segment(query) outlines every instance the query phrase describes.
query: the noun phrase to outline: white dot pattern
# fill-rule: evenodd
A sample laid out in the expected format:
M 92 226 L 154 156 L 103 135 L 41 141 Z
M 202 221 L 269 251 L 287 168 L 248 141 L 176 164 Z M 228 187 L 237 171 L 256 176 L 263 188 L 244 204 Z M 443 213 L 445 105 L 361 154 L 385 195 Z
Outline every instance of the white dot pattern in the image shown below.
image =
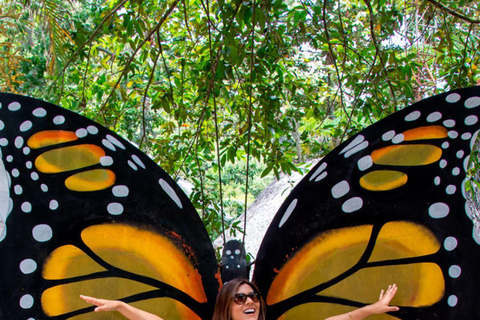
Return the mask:
M 115 202 L 111 202 L 113 203 L 108 204 L 107 208 L 107 212 L 112 215 L 120 215 L 123 213 L 124 209 L 123 205 L 119 203 Z
M 32 235 L 35 240 L 39 242 L 46 242 L 50 240 L 53 236 L 53 232 L 50 226 L 46 224 L 40 224 L 36 226 L 35 226 L 32 231 Z
M 456 265 L 452 265 L 449 269 L 449 271 L 448 272 L 450 277 L 455 279 L 461 276 L 461 270 L 460 266 Z
M 183 209 L 183 206 L 178 196 L 171 186 L 164 180 L 160 178 L 159 183 L 162 188 L 166 193 L 177 205 L 180 209 Z
M 289 218 L 292 213 L 296 207 L 298 200 L 296 199 L 294 199 L 290 204 L 287 209 L 283 215 L 279 224 L 279 228 L 281 228 Z
M 458 244 L 457 238 L 450 236 L 446 238 L 444 242 L 444 246 L 445 250 L 450 251 L 451 251 L 455 250 Z
M 457 305 L 458 301 L 458 297 L 455 295 L 450 295 L 447 300 L 448 305 L 451 307 L 455 307 Z
M 405 117 L 405 121 L 412 122 L 410 121 L 414 121 L 420 118 L 421 114 L 420 111 L 414 111 Z
M 33 307 L 34 303 L 34 297 L 28 294 L 22 296 L 19 302 L 20 307 L 23 309 L 29 309 Z
M 447 216 L 449 213 L 450 209 L 448 205 L 444 203 L 440 202 L 439 202 L 432 204 L 429 208 L 429 214 L 432 218 L 437 219 L 443 218 Z

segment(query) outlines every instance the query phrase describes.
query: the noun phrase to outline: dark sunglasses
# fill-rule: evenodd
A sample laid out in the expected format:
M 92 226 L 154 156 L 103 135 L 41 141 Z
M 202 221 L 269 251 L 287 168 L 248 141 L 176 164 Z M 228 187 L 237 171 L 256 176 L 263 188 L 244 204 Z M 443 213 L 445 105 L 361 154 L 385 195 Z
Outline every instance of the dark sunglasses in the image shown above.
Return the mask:
M 255 303 L 259 301 L 259 297 L 260 297 L 259 293 L 255 292 L 250 292 L 249 294 L 239 293 L 235 294 L 234 298 L 234 302 L 239 305 L 242 305 L 246 303 L 247 298 L 249 298 Z

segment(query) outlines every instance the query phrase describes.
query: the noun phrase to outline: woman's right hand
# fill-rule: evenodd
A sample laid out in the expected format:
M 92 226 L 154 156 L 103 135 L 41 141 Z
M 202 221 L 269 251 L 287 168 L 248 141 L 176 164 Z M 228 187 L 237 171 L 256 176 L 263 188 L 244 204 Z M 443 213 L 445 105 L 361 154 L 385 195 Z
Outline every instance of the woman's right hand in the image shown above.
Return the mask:
M 106 311 L 116 311 L 121 304 L 122 302 L 115 300 L 113 300 L 99 299 L 87 296 L 80 295 L 80 298 L 91 304 L 96 305 L 95 312 Z
M 127 318 L 131 320 L 163 320 L 163 319 L 155 315 L 145 311 L 141 310 L 121 301 L 115 300 L 99 299 L 92 297 L 80 295 L 80 298 L 91 304 L 97 306 L 94 310 L 95 312 L 108 311 L 118 311 Z

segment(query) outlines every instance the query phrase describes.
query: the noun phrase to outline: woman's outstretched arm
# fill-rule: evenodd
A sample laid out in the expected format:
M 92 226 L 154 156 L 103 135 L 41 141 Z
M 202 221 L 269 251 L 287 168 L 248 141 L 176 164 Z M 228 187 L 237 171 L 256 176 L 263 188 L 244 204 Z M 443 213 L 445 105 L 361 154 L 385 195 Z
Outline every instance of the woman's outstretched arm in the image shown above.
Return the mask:
M 113 300 L 99 299 L 91 297 L 81 295 L 80 298 L 91 304 L 96 305 L 95 312 L 108 311 L 117 311 L 123 315 L 127 318 L 131 320 L 164 320 L 157 316 L 147 312 L 131 306 L 121 301 Z
M 398 311 L 400 309 L 395 306 L 389 306 L 390 302 L 396 294 L 397 288 L 395 284 L 389 286 L 385 293 L 384 290 L 381 291 L 379 300 L 375 303 L 355 310 L 348 313 L 336 316 L 330 317 L 324 320 L 360 320 L 374 314 L 380 314 L 388 312 Z

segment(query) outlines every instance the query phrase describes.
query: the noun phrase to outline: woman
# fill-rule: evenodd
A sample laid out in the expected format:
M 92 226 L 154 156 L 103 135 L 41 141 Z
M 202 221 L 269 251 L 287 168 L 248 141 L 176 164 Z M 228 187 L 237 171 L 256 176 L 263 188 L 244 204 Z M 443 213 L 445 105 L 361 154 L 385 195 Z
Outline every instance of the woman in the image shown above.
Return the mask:
M 217 296 L 213 318 L 212 320 L 265 320 L 265 303 L 259 292 L 258 288 L 252 283 L 243 279 L 234 279 L 224 285 Z M 350 312 L 325 319 L 326 320 L 360 320 L 374 314 L 378 314 L 400 310 L 394 306 L 388 306 L 398 289 L 395 284 L 388 287 L 386 293 L 382 290 L 380 294 L 380 299 L 375 303 L 355 310 Z M 85 301 L 97 306 L 95 312 L 106 311 L 117 311 L 126 317 L 131 320 L 163 320 L 162 318 L 131 306 L 121 301 L 97 299 L 91 297 L 81 296 Z

